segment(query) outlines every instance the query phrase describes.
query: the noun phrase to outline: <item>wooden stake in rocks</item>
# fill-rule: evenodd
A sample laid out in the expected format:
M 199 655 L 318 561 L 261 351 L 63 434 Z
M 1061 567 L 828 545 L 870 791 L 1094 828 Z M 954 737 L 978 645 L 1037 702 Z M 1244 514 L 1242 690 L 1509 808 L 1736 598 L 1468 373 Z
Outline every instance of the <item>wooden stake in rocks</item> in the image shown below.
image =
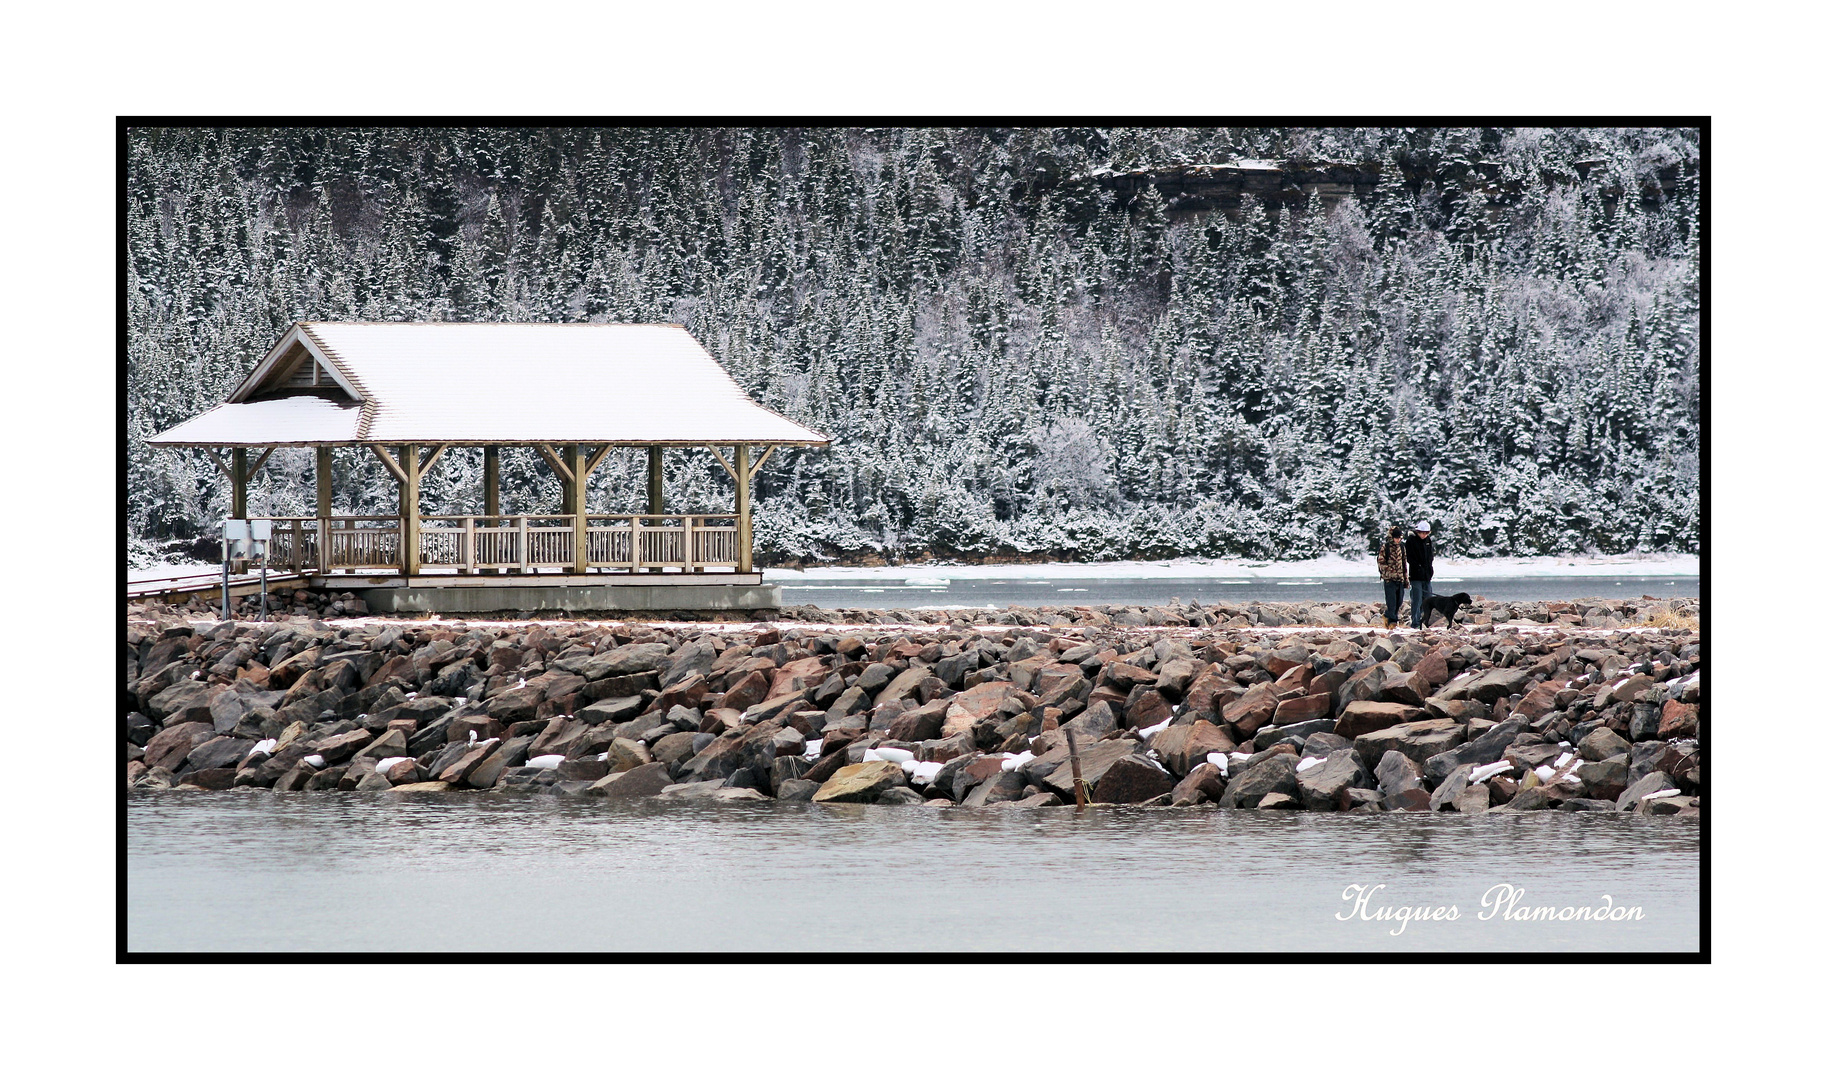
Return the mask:
M 1087 798 L 1084 781 L 1081 772 L 1079 755 L 1076 738 L 1076 732 L 1068 727 L 1066 731 L 1069 753 L 1069 759 L 1073 777 L 1076 808 L 1083 810 L 1087 804 Z

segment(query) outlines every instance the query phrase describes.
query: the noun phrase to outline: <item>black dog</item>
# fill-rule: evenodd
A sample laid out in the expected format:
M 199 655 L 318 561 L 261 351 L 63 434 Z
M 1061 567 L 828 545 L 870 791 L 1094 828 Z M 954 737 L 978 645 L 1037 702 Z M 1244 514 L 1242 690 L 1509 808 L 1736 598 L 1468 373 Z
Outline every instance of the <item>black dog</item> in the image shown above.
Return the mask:
M 1457 609 L 1471 605 L 1472 599 L 1469 594 L 1462 592 L 1454 594 L 1441 596 L 1430 596 L 1426 605 L 1426 614 L 1423 625 L 1428 624 L 1435 613 L 1446 617 L 1448 629 L 1453 626 Z

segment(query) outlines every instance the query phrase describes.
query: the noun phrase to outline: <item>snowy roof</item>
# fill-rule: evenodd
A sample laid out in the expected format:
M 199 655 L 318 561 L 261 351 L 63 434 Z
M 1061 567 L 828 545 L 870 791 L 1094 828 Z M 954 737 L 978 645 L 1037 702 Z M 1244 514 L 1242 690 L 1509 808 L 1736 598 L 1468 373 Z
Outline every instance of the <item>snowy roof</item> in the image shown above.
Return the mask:
M 223 405 L 147 440 L 153 445 L 186 446 L 443 443 L 824 444 L 830 439 L 753 401 L 694 337 L 676 324 L 296 323 Z
M 329 442 L 343 443 L 356 442 L 361 410 L 358 404 L 333 402 L 317 396 L 297 396 L 246 403 L 226 403 L 176 426 L 147 441 L 157 444 L 180 446 L 209 445 L 274 445 Z

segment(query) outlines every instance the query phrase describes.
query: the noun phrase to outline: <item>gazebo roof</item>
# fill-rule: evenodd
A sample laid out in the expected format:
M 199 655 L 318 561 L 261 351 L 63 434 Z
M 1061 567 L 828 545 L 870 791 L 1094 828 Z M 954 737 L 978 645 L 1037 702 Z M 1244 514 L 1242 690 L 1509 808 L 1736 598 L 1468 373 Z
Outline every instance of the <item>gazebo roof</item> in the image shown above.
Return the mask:
M 223 404 L 146 440 L 156 446 L 246 446 L 435 443 L 464 444 L 536 444 L 579 443 L 655 445 L 760 444 L 823 445 L 831 439 L 754 402 L 695 338 L 678 325 L 489 323 L 369 323 L 297 322 Z

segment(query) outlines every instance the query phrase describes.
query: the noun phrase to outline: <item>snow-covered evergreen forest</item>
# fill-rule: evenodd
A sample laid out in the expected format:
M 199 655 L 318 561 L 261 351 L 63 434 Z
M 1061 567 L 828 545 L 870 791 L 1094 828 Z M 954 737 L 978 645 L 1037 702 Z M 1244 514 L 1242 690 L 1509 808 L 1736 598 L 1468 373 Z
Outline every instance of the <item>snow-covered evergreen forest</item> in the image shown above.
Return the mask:
M 1688 130 L 1500 129 L 135 129 L 128 140 L 128 534 L 148 538 L 206 534 L 227 509 L 226 482 L 199 451 L 151 451 L 143 438 L 217 404 L 295 319 L 682 322 L 759 401 L 836 438 L 830 450 L 781 450 L 762 472 L 757 493 L 757 551 L 763 562 L 937 556 L 1088 559 L 1365 553 L 1385 522 L 1431 516 L 1443 551 L 1457 556 L 1699 550 L 1699 134 Z M 1150 179 L 1178 166 L 1228 163 L 1282 180 L 1279 189 L 1215 204 Z M 312 514 L 313 456 L 278 450 L 253 484 L 253 513 Z M 734 504 L 727 477 L 706 452 L 668 452 L 668 507 L 717 512 Z M 337 513 L 394 513 L 395 486 L 371 456 L 343 450 L 336 462 Z M 480 512 L 480 450 L 451 450 L 424 487 L 427 513 Z M 503 452 L 504 510 L 550 513 L 558 488 L 532 451 Z M 645 454 L 612 453 L 590 487 L 591 507 L 626 513 L 644 506 Z M 1344 193 L 1308 193 L 1298 176 L 1330 168 L 1362 178 Z

